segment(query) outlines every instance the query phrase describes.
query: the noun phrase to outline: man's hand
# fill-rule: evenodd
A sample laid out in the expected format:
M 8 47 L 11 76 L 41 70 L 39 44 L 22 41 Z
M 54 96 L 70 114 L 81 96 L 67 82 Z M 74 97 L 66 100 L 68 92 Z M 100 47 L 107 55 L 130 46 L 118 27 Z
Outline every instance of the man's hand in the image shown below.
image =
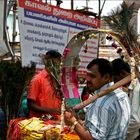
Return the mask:
M 70 112 L 66 111 L 64 115 L 65 121 L 66 124 L 72 126 L 70 125 L 74 125 L 72 124 L 77 120 L 75 116 L 74 116 L 72 112 Z

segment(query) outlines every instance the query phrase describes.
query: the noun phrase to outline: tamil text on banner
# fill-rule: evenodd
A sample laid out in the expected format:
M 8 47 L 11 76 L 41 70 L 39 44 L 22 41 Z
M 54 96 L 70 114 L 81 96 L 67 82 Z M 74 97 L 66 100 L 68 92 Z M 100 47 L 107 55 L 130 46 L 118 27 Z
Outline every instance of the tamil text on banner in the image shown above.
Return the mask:
M 22 65 L 25 66 L 29 65 L 31 61 L 35 62 L 37 64 L 37 68 L 41 68 L 44 66 L 43 65 L 39 56 L 39 54 L 43 54 L 47 51 L 51 49 L 53 49 L 57 50 L 62 54 L 68 42 L 73 36 L 76 33 L 82 30 L 89 28 L 96 28 L 99 24 L 98 20 L 73 11 L 64 9 L 51 5 L 32 0 L 19 0 L 19 25 L 20 31 L 22 58 Z M 92 44 L 94 45 L 96 50 L 97 50 L 97 44 Z M 96 58 L 97 54 L 95 54 Z

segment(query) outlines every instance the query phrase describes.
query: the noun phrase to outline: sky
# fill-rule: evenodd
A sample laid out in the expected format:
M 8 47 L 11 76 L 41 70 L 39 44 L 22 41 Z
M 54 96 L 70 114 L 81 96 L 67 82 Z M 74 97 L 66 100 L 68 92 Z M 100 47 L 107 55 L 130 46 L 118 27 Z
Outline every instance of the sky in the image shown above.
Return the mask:
M 73 0 L 74 2 L 74 9 L 80 9 L 87 6 L 92 9 L 89 9 L 93 12 L 98 13 L 98 0 L 87 0 L 88 2 L 87 4 L 86 0 Z M 113 9 L 118 7 L 123 1 L 124 0 L 106 0 L 102 13 L 102 15 L 108 15 L 109 12 Z M 71 9 L 71 0 L 63 0 L 63 3 L 61 4 L 61 8 L 70 9 Z M 138 34 L 140 34 L 140 10 L 139 8 L 138 15 Z M 55 0 L 51 0 L 51 4 L 56 5 L 56 1 Z M 101 7 L 102 5 L 104 1 L 105 0 L 101 0 Z M 49 0 L 48 1 L 49 3 Z

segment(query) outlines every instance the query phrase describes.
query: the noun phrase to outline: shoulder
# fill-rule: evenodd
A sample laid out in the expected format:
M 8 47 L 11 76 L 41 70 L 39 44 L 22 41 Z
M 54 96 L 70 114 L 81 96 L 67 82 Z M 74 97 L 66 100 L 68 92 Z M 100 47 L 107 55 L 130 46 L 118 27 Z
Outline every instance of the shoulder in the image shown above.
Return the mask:
M 118 106 L 116 105 L 121 103 L 122 105 L 124 101 L 125 102 L 126 102 L 127 105 L 129 105 L 129 100 L 128 96 L 124 91 L 120 89 L 117 89 L 107 95 L 102 97 L 98 99 L 97 98 L 96 105 L 99 106 L 101 108 L 109 110 L 112 108 L 115 108 L 115 106 Z
M 123 99 L 129 100 L 128 94 L 125 92 L 120 88 L 119 88 L 115 90 L 114 89 L 115 96 L 118 100 Z
M 44 69 L 43 70 L 36 74 L 32 79 L 32 81 L 38 81 L 47 77 L 48 75 L 47 71 Z
M 138 79 L 136 79 L 135 86 L 134 90 L 135 89 L 139 91 L 140 91 L 140 83 Z

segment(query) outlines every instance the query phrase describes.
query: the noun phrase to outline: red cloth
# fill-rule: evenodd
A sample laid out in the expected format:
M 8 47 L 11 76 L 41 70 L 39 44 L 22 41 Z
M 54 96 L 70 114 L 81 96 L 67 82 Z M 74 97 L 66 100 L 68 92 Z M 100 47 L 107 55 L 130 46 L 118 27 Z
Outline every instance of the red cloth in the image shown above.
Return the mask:
M 21 134 L 20 130 L 18 126 L 18 122 L 19 122 L 25 119 L 25 117 L 21 117 L 16 119 L 10 120 L 7 133 L 7 140 L 11 140 L 11 136 L 12 136 L 12 140 L 21 140 Z
M 34 100 L 40 107 L 52 108 L 56 108 L 56 109 L 60 107 L 61 105 L 61 101 L 60 96 L 55 93 L 57 92 L 56 89 L 51 85 L 55 85 L 54 80 L 53 83 L 51 81 L 53 80 L 51 80 L 49 75 L 46 70 L 42 70 L 39 74 L 35 75 L 33 79 L 32 78 L 29 88 L 29 90 L 28 97 L 26 98 Z M 38 113 L 31 111 L 30 112 L 30 116 L 33 117 L 40 117 L 44 114 L 42 113 Z
M 83 95 L 82 100 L 83 101 L 87 100 L 89 98 L 89 94 L 87 93 Z

